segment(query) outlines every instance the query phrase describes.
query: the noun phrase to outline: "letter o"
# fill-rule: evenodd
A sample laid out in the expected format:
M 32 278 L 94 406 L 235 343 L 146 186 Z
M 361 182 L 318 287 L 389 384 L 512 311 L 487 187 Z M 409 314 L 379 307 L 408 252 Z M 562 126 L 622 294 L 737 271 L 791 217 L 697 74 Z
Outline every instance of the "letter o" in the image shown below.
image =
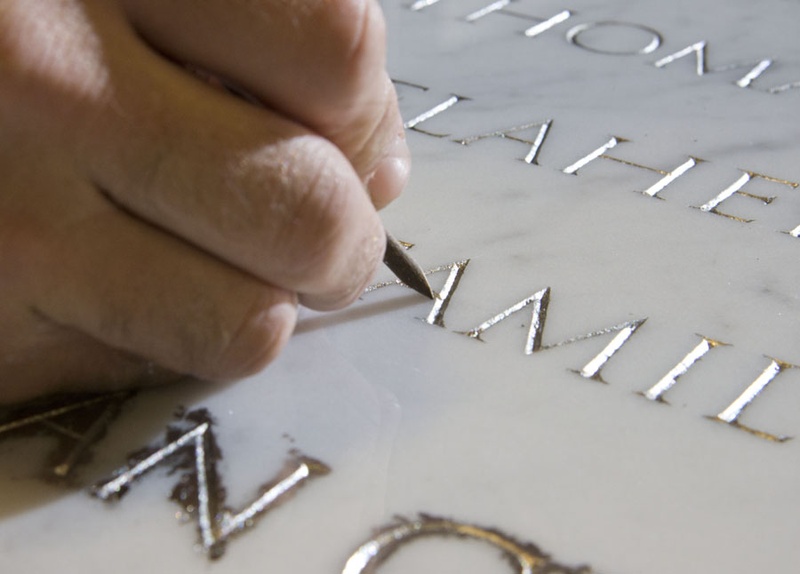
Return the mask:
M 517 574 L 531 574 L 541 568 L 549 568 L 548 572 L 557 572 L 581 574 L 590 572 L 584 566 L 575 569 L 558 566 L 549 561 L 548 557 L 533 544 L 523 544 L 496 530 L 450 520 L 423 515 L 418 520 L 399 523 L 383 529 L 356 550 L 347 561 L 342 574 L 367 574 L 374 573 L 377 567 L 396 550 L 415 539 L 431 536 L 466 538 L 484 541 L 501 550 L 510 561 L 519 567 Z
M 657 31 L 646 26 L 616 21 L 601 21 L 576 25 L 567 31 L 566 36 L 567 41 L 576 46 L 592 52 L 609 55 L 625 56 L 630 55 L 643 55 L 652 53 L 659 48 L 662 42 L 662 37 Z M 625 29 L 636 32 L 644 32 L 649 38 L 648 43 L 639 49 L 632 49 L 628 47 L 618 48 L 603 45 L 599 42 L 594 42 L 581 39 L 581 35 L 591 30 L 604 30 Z

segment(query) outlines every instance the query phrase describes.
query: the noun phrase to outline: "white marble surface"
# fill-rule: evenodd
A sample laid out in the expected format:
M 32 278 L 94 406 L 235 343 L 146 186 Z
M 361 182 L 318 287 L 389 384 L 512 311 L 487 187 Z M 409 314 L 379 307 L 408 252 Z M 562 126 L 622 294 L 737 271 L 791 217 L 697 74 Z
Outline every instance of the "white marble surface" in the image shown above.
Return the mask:
M 601 573 L 794 572 L 799 567 L 800 441 L 773 442 L 710 418 L 722 412 L 777 358 L 785 367 L 743 412 L 738 422 L 773 435 L 800 436 L 800 350 L 800 239 L 789 233 L 800 225 L 800 173 L 800 89 L 775 90 L 800 80 L 799 3 L 795 1 L 586 1 L 520 0 L 469 23 L 465 17 L 490 4 L 489 0 L 443 0 L 415 11 L 410 0 L 384 0 L 390 38 L 390 65 L 408 121 L 455 94 L 465 99 L 417 127 L 446 137 L 408 131 L 416 165 L 407 194 L 385 213 L 385 223 L 427 269 L 470 259 L 445 315 L 445 328 L 425 324 L 432 303 L 397 285 L 367 294 L 350 309 L 330 315 L 306 313 L 284 356 L 259 376 L 225 388 L 193 383 L 142 394 L 127 402 L 105 437 L 92 446 L 93 461 L 74 469 L 75 490 L 40 480 L 52 442 L 45 438 L 0 439 L 0 572 L 285 572 L 317 574 L 342 572 L 349 556 L 380 527 L 424 513 L 498 529 L 520 541 L 534 543 L 563 565 L 587 565 Z M 177 406 L 209 409 L 223 458 L 218 465 L 231 508 L 246 507 L 296 449 L 331 467 L 227 544 L 225 556 L 213 562 L 201 552 L 196 524 L 175 519 L 180 507 L 168 499 L 178 475 L 155 469 L 115 505 L 89 497 L 87 487 L 125 464 L 128 452 L 160 442 Z M 491 544 L 433 536 L 408 544 L 375 570 L 382 574 L 515 572 Z M 617 332 L 525 355 L 532 304 L 486 331 L 481 342 L 461 334 L 549 286 L 551 299 L 541 342 L 545 347 L 626 322 L 646 319 L 601 370 L 606 385 L 575 373 L 601 352 Z M 607 155 L 668 172 L 692 158 L 704 159 L 653 197 L 642 194 L 664 175 L 599 157 L 569 176 L 563 170 L 613 138 L 624 139 Z M 546 120 L 553 120 L 534 165 L 522 161 L 532 145 L 496 136 L 464 145 L 453 141 Z M 704 339 L 722 341 L 682 375 L 659 403 L 642 397 Z M 756 175 L 740 191 L 776 198 L 768 205 L 738 193 L 717 208 L 753 222 L 745 223 L 699 209 L 749 172 Z M 699 41 L 707 42 L 704 74 L 698 75 L 695 53 L 658 68 L 655 63 Z M 538 22 L 569 10 L 569 18 L 532 38 L 522 32 Z M 773 62 L 747 89 L 734 84 L 767 57 Z M 652 43 L 655 31 L 660 43 L 648 54 L 609 54 L 636 51 Z M 435 288 L 442 288 L 447 271 L 430 275 Z M 514 133 L 532 141 L 540 127 Z

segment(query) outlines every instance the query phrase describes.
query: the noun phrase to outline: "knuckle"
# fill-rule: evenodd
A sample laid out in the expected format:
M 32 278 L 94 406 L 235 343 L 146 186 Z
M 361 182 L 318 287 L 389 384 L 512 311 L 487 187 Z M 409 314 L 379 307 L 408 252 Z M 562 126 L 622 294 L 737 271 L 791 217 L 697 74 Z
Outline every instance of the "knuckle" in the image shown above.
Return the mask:
M 321 138 L 305 148 L 306 165 L 294 167 L 304 173 L 307 179 L 295 198 L 284 236 L 279 239 L 279 244 L 288 246 L 283 251 L 283 266 L 293 271 L 292 288 L 299 292 L 323 297 L 315 308 L 339 308 L 356 298 L 372 274 L 382 253 L 384 234 L 380 221 L 369 200 L 366 190 L 349 163 L 333 145 Z
M 375 99 L 370 109 L 371 114 L 364 118 L 361 129 L 350 129 L 351 140 L 348 144 L 347 153 L 353 165 L 361 177 L 366 179 L 370 177 L 383 159 L 388 155 L 396 152 L 395 146 L 400 140 L 404 140 L 404 130 L 398 107 L 394 88 L 389 79 L 384 76 L 383 81 L 384 90 Z
M 264 287 L 263 292 L 259 294 L 231 331 L 225 332 L 216 339 L 216 352 L 207 353 L 199 359 L 204 363 L 200 370 L 201 377 L 219 381 L 234 380 L 258 373 L 277 357 L 293 332 L 296 320 L 296 305 L 294 296 L 286 292 L 279 292 L 269 287 Z M 280 293 L 279 300 L 276 302 L 276 293 Z
M 325 278 L 329 273 L 335 262 L 334 254 L 338 252 L 346 240 L 347 230 L 343 224 L 347 218 L 353 196 L 363 192 L 360 183 L 338 150 L 326 141 L 316 138 L 307 142 L 303 151 L 304 161 L 293 166 L 298 172 L 296 180 L 301 182 L 296 192 L 290 211 L 286 233 L 290 235 L 285 243 L 295 246 L 284 253 L 293 259 L 284 263 L 290 265 L 294 262 L 300 265 L 302 274 Z
M 385 71 L 386 37 L 386 26 L 380 6 L 376 0 L 329 0 L 315 3 L 316 12 L 309 16 L 316 22 L 325 22 L 317 43 L 318 56 L 324 64 L 316 67 L 321 73 L 314 78 L 317 84 L 325 86 L 325 98 L 313 107 L 313 127 L 339 147 L 355 167 L 360 177 L 365 178 L 374 167 L 385 143 L 388 125 L 393 135 L 402 127 L 399 118 L 386 118 L 393 114 L 396 107 L 394 89 Z

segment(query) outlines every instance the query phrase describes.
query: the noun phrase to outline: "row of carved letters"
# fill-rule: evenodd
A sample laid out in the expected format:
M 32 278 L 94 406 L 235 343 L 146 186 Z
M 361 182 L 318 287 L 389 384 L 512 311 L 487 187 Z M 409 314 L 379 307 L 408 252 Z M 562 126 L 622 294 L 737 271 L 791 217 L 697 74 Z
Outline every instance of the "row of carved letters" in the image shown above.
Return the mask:
M 530 305 L 532 309 L 532 319 L 525 349 L 527 354 L 604 334 L 617 334 L 604 350 L 577 372 L 585 378 L 602 381 L 601 370 L 646 320 L 631 321 L 552 345 L 541 345 L 550 291 L 548 287 L 523 300 L 480 325 L 463 333 L 475 338 L 510 315 Z M 538 158 L 555 121 L 548 119 L 474 135 L 453 137 L 448 133 L 429 131 L 425 123 L 471 99 L 464 96 L 451 94 L 440 102 L 406 121 L 405 128 L 422 134 L 451 141 L 465 146 L 491 138 L 502 138 L 526 144 L 530 148 L 522 160 L 529 164 L 539 165 Z M 678 166 L 668 171 L 639 164 L 611 156 L 606 153 L 628 139 L 614 136 L 600 146 L 562 169 L 565 174 L 574 175 L 595 160 L 603 159 L 660 174 L 662 178 L 640 193 L 660 200 L 665 189 L 705 160 L 690 156 Z M 739 423 L 739 418 L 745 408 L 781 373 L 796 366 L 788 362 L 770 357 L 768 366 L 733 403 L 711 418 L 771 441 L 783 442 L 788 438 L 750 428 Z M 745 188 L 752 180 L 762 180 L 790 190 L 800 187 L 799 183 L 747 170 L 741 170 L 740 176 L 701 205 L 695 206 L 699 210 L 740 223 L 750 223 L 754 220 L 723 212 L 721 208 L 724 202 L 735 196 L 752 198 L 770 206 L 776 198 L 748 193 Z M 701 341 L 653 387 L 641 393 L 646 399 L 665 403 L 664 395 L 695 363 L 714 349 L 729 345 L 711 338 L 700 336 Z M 468 262 L 461 262 L 450 266 L 450 276 L 426 322 L 443 327 L 444 312 Z M 711 69 L 706 64 L 706 42 L 699 42 L 683 50 L 660 59 L 654 63 L 658 69 L 691 54 L 696 54 L 698 75 L 724 69 L 733 69 L 745 66 L 741 64 Z M 500 0 L 471 13 L 464 18 L 468 22 L 475 22 L 493 13 L 505 13 L 510 16 L 531 18 L 506 10 L 511 0 Z M 570 10 L 540 22 L 524 32 L 529 37 L 538 35 L 575 15 Z M 762 60 L 737 82 L 738 87 L 747 88 L 771 65 L 772 60 Z M 592 27 L 607 23 L 578 25 L 567 32 L 567 40 L 576 46 L 589 49 L 580 42 L 580 34 Z M 652 29 L 636 25 L 629 25 L 650 32 L 653 40 L 638 53 L 651 53 L 661 46 L 661 35 Z M 428 87 L 409 82 L 395 80 L 402 97 L 404 90 L 429 91 Z M 436 4 L 441 0 L 421 0 L 408 6 L 418 12 Z M 800 224 L 793 228 L 779 231 L 795 238 L 800 237 Z M 769 90 L 776 94 L 800 86 L 800 82 Z M 528 139 L 520 135 L 526 131 L 535 133 Z M 625 26 L 615 21 L 616 26 Z
M 600 21 L 577 24 L 568 29 L 565 36 L 568 43 L 581 49 L 611 56 L 623 56 L 650 55 L 659 50 L 663 43 L 663 35 L 652 27 L 639 24 L 616 21 Z M 700 40 L 673 53 L 662 57 L 652 62 L 653 66 L 660 69 L 684 58 L 695 56 L 695 73 L 699 76 L 704 76 L 714 73 L 743 69 L 747 72 L 735 81 L 734 85 L 740 88 L 754 89 L 756 81 L 776 63 L 772 58 L 755 59 L 750 62 L 739 62 L 718 66 L 709 66 L 707 59 L 708 41 Z M 464 15 L 463 22 L 475 23 L 491 15 L 503 15 L 535 23 L 521 31 L 526 38 L 534 38 L 574 19 L 577 15 L 576 11 L 568 9 L 562 10 L 551 16 L 544 18 L 533 16 L 510 9 L 517 5 L 528 4 L 523 0 L 496 0 Z M 606 31 L 611 38 L 626 28 L 643 34 L 645 40 L 637 49 L 606 47 L 583 39 L 583 35 L 590 31 Z M 769 94 L 779 94 L 800 88 L 800 81 L 794 81 L 773 86 L 759 91 Z M 440 3 L 450 2 L 452 0 L 417 0 L 407 6 L 411 11 L 420 12 Z
M 530 323 L 523 347 L 525 355 L 533 355 L 547 350 L 597 338 L 610 338 L 609 342 L 582 367 L 572 371 L 584 379 L 605 383 L 602 374 L 604 368 L 647 321 L 646 317 L 622 322 L 605 328 L 589 331 L 555 343 L 543 343 L 552 289 L 545 287 L 495 314 L 474 327 L 455 332 L 480 341 L 485 333 L 510 317 L 527 308 L 530 312 Z M 101 438 L 105 427 L 111 422 L 127 395 L 80 401 L 16 418 L 0 425 L 0 438 L 4 438 L 17 430 L 42 424 L 50 430 L 71 438 L 74 433 L 60 432 L 60 426 L 50 422 L 79 409 L 86 409 L 100 402 L 109 401 L 109 406 L 100 414 L 84 436 L 77 437 L 77 444 L 67 455 L 64 462 L 54 468 L 54 475 L 64 477 L 71 473 L 75 464 L 92 444 Z M 786 442 L 790 437 L 755 429 L 740 423 L 739 419 L 746 408 L 781 374 L 790 371 L 797 372 L 798 366 L 787 361 L 767 356 L 767 367 L 730 403 L 710 419 L 747 432 L 759 438 L 772 442 Z M 650 401 L 667 404 L 666 395 L 698 362 L 714 350 L 732 345 L 710 337 L 698 335 L 699 339 L 677 363 L 651 386 L 637 394 Z M 427 275 L 446 273 L 446 277 L 424 321 L 428 325 L 445 328 L 445 316 L 470 262 L 463 260 L 426 270 Z M 365 296 L 385 287 L 404 285 L 398 280 L 371 285 L 365 292 Z
M 585 379 L 606 383 L 601 374 L 608 361 L 615 356 L 647 320 L 647 318 L 626 321 L 615 325 L 581 334 L 556 343 L 544 344 L 543 340 L 552 289 L 545 287 L 494 315 L 473 328 L 456 332 L 481 341 L 484 333 L 508 318 L 526 308 L 530 308 L 530 323 L 524 346 L 524 353 L 528 355 L 603 336 L 612 336 L 610 340 L 603 349 L 583 366 L 572 371 Z M 777 435 L 742 424 L 739 419 L 746 408 L 782 373 L 800 368 L 790 362 L 767 356 L 767 367 L 734 400 L 717 414 L 706 418 L 744 431 L 767 441 L 782 443 L 793 437 L 783 435 Z M 709 337 L 698 335 L 700 341 L 672 368 L 652 386 L 638 394 L 646 399 L 663 404 L 668 404 L 665 396 L 690 369 L 713 350 L 732 345 Z M 445 327 L 445 315 L 470 260 L 465 260 L 428 270 L 429 274 L 447 271 L 447 277 L 429 313 L 424 320 L 429 325 Z M 377 284 L 369 288 L 369 292 L 400 282 L 396 281 Z
M 649 27 L 618 22 L 593 22 L 576 25 L 567 31 L 566 36 L 569 43 L 580 48 L 612 55 L 651 54 L 662 45 L 662 34 Z M 597 148 L 561 170 L 565 174 L 576 175 L 581 168 L 598 159 L 607 159 L 660 174 L 661 178 L 641 193 L 651 197 L 661 199 L 660 193 L 682 176 L 703 162 L 700 158 L 690 156 L 673 170 L 663 170 L 608 156 L 607 152 L 629 139 L 614 136 Z M 713 67 L 707 65 L 707 42 L 699 41 L 685 48 L 654 61 L 655 68 L 662 68 L 685 57 L 695 56 L 697 76 L 704 76 L 710 73 L 745 68 L 751 68 L 734 83 L 741 88 L 752 88 L 756 80 L 772 66 L 774 60 L 762 59 L 755 63 L 737 63 Z M 552 118 L 476 135 L 458 137 L 451 140 L 465 146 L 490 137 L 509 139 L 529 145 L 529 150 L 523 159 L 527 163 L 537 166 L 540 153 L 553 124 Z M 697 208 L 704 212 L 722 216 L 741 223 L 749 223 L 754 220 L 724 213 L 720 208 L 725 201 L 736 195 L 756 199 L 769 206 L 776 197 L 749 194 L 744 189 L 750 180 L 759 179 L 796 189 L 799 183 L 742 169 L 740 174 L 733 182 Z M 648 39 L 643 47 L 633 52 L 607 51 L 584 44 L 580 36 L 590 29 L 603 27 L 629 27 L 646 32 Z M 575 17 L 575 11 L 565 10 L 547 19 L 537 18 L 509 10 L 512 0 L 498 0 L 464 16 L 464 21 L 474 23 L 492 14 L 502 14 L 538 22 L 524 31 L 525 37 L 535 37 Z M 441 102 L 406 122 L 406 128 L 434 137 L 447 138 L 450 134 L 432 132 L 422 128 L 422 124 L 443 113 L 459 103 L 470 100 L 468 97 L 452 94 Z M 419 0 L 408 6 L 412 11 L 422 11 L 444 0 Z M 776 94 L 800 87 L 800 81 L 769 88 L 766 92 Z M 781 231 L 794 237 L 800 237 L 800 225 Z M 521 137 L 519 133 L 535 129 L 536 135 L 532 139 Z M 402 85 L 427 91 L 427 87 L 405 82 L 396 82 Z
M 606 363 L 644 323 L 645 319 L 627 322 L 607 329 L 586 334 L 555 345 L 543 346 L 541 341 L 550 293 L 549 287 L 507 309 L 465 334 L 477 338 L 487 329 L 528 305 L 532 306 L 532 319 L 525 349 L 526 354 L 612 332 L 617 334 L 604 350 L 577 372 L 585 378 L 601 380 L 601 370 Z M 465 146 L 490 138 L 508 139 L 530 146 L 522 161 L 532 165 L 539 165 L 538 159 L 554 123 L 552 118 L 474 135 L 454 137 L 450 134 L 430 131 L 422 125 L 471 98 L 452 94 L 404 123 L 406 128 L 425 135 L 449 140 Z M 567 31 L 566 38 L 574 46 L 610 55 L 652 54 L 662 45 L 662 34 L 649 27 L 618 22 L 594 22 L 576 25 Z M 700 158 L 690 156 L 678 166 L 668 171 L 631 162 L 608 155 L 609 150 L 628 140 L 616 135 L 597 148 L 562 169 L 565 174 L 574 175 L 595 160 L 603 159 L 660 174 L 661 178 L 642 192 L 645 196 L 662 199 L 661 193 L 670 185 L 703 162 Z M 694 206 L 704 212 L 720 216 L 739 223 L 750 223 L 754 220 L 723 212 L 720 206 L 734 196 L 750 197 L 770 206 L 776 198 L 748 193 L 745 188 L 749 182 L 758 179 L 794 190 L 800 186 L 797 182 L 741 169 L 741 174 L 732 182 L 701 205 Z M 733 403 L 712 418 L 771 441 L 785 441 L 787 437 L 775 435 L 747 427 L 737 422 L 741 412 L 781 373 L 796 366 L 770 357 L 768 366 Z M 696 74 L 702 76 L 714 72 L 750 67 L 747 73 L 734 83 L 741 88 L 752 88 L 755 82 L 774 62 L 769 59 L 763 59 L 754 64 L 737 63 L 720 67 L 708 67 L 706 55 L 707 42 L 701 41 L 652 62 L 656 68 L 662 68 L 680 59 L 694 55 L 696 59 Z M 645 32 L 649 40 L 639 49 L 632 52 L 607 51 L 583 43 L 580 36 L 591 28 L 631 27 Z M 512 0 L 499 0 L 466 14 L 463 21 L 474 23 L 492 14 L 498 14 L 538 21 L 523 32 L 526 37 L 535 37 L 575 17 L 575 11 L 565 10 L 549 18 L 537 18 L 509 10 Z M 714 349 L 727 344 L 701 335 L 701 341 L 667 374 L 655 386 L 640 394 L 650 400 L 664 402 L 664 394 L 700 359 Z M 426 321 L 443 327 L 444 312 L 457 284 L 467 262 L 454 264 L 442 295 Z M 446 0 L 418 0 L 407 6 L 413 11 L 421 11 Z M 398 88 L 427 92 L 429 88 L 415 83 L 396 81 Z M 771 88 L 766 92 L 776 94 L 800 87 L 800 81 Z M 781 232 L 796 238 L 800 237 L 800 225 Z M 523 132 L 534 132 L 531 138 L 522 137 Z
M 201 544 L 211 558 L 222 556 L 228 538 L 248 529 L 288 493 L 311 478 L 328 473 L 325 465 L 305 457 L 297 457 L 291 470 L 260 492 L 254 501 L 237 513 L 224 506 L 225 490 L 217 473 L 212 453 L 216 451 L 210 417 L 205 420 L 197 419 L 179 432 L 172 431 L 164 445 L 146 450 L 110 478 L 95 485 L 93 494 L 103 500 L 117 500 L 139 478 L 154 468 L 172 461 L 175 471 L 181 466 L 174 459 L 190 460 L 189 470 L 181 484 L 191 483 L 198 493 L 185 506 L 187 513 L 196 516 Z M 470 537 L 488 542 L 504 551 L 520 568 L 520 572 L 531 572 L 536 565 L 546 564 L 555 568 L 543 554 L 531 551 L 532 545 L 519 543 L 498 531 L 444 519 L 422 517 L 417 520 L 390 525 L 358 549 L 347 562 L 342 574 L 356 574 L 373 571 L 394 549 L 422 536 L 447 536 Z M 551 292 L 551 288 L 544 288 L 495 314 L 471 329 L 456 332 L 478 340 L 489 330 L 524 309 L 530 309 L 530 323 L 523 351 L 529 355 L 570 344 L 605 336 L 612 338 L 604 348 L 575 373 L 586 379 L 602 382 L 602 370 L 645 322 L 646 318 L 628 321 L 551 344 L 543 343 Z M 55 475 L 64 476 L 87 448 L 102 435 L 98 429 L 108 424 L 127 394 L 112 396 L 64 406 L 23 419 L 0 425 L 0 436 L 27 425 L 42 424 L 51 430 L 62 431 L 56 420 L 72 410 L 88 407 L 105 400 L 109 405 L 83 437 L 78 437 L 74 452 L 68 453 L 65 463 L 54 468 Z M 789 438 L 744 426 L 739 421 L 740 414 L 782 373 L 799 367 L 771 357 L 768 365 L 734 401 L 711 419 L 769 441 L 784 442 Z M 713 350 L 728 344 L 701 335 L 700 341 L 668 372 L 640 395 L 648 400 L 665 403 L 664 396 L 697 362 Z M 464 260 L 427 270 L 428 275 L 445 273 L 446 277 L 423 323 L 444 329 L 446 314 L 470 261 Z M 398 280 L 370 286 L 367 294 L 392 285 L 403 285 Z M 563 572 L 584 572 L 589 571 L 556 566 Z
M 547 119 L 474 135 L 453 137 L 448 133 L 433 132 L 426 129 L 423 124 L 455 108 L 457 104 L 468 101 L 469 97 L 458 95 L 450 95 L 442 101 L 405 122 L 406 129 L 436 138 L 445 139 L 466 146 L 491 138 L 501 138 L 529 145 L 528 153 L 521 160 L 532 165 L 539 165 L 539 156 L 553 127 L 554 119 Z M 613 136 L 597 148 L 561 169 L 562 174 L 578 175 L 579 171 L 596 160 L 604 159 L 635 168 L 646 170 L 661 175 L 660 179 L 641 192 L 645 196 L 657 199 L 665 199 L 661 194 L 674 182 L 707 160 L 691 156 L 669 171 L 647 166 L 611 156 L 607 152 L 630 140 L 617 136 Z M 719 216 L 741 224 L 753 223 L 754 219 L 750 219 L 722 211 L 722 205 L 735 196 L 745 197 L 757 200 L 766 205 L 772 205 L 778 197 L 752 194 L 746 190 L 748 183 L 759 180 L 775 184 L 777 189 L 797 190 L 800 183 L 748 170 L 741 170 L 736 179 L 701 205 L 693 206 L 703 212 Z M 429 91 L 428 87 L 400 80 L 394 80 L 399 89 Z M 794 238 L 800 238 L 800 224 L 792 228 L 777 230 Z M 522 136 L 523 132 L 536 132 L 532 138 Z

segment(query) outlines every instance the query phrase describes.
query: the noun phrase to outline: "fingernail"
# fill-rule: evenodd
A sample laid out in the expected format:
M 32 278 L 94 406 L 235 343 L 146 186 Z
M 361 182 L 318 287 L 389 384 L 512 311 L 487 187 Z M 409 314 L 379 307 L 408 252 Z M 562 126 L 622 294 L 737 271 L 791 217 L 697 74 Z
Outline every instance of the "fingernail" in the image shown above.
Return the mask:
M 394 200 L 401 194 L 409 179 L 411 166 L 411 153 L 402 132 L 395 140 L 378 166 L 368 184 L 369 193 L 375 206 L 379 209 L 385 206 Z

